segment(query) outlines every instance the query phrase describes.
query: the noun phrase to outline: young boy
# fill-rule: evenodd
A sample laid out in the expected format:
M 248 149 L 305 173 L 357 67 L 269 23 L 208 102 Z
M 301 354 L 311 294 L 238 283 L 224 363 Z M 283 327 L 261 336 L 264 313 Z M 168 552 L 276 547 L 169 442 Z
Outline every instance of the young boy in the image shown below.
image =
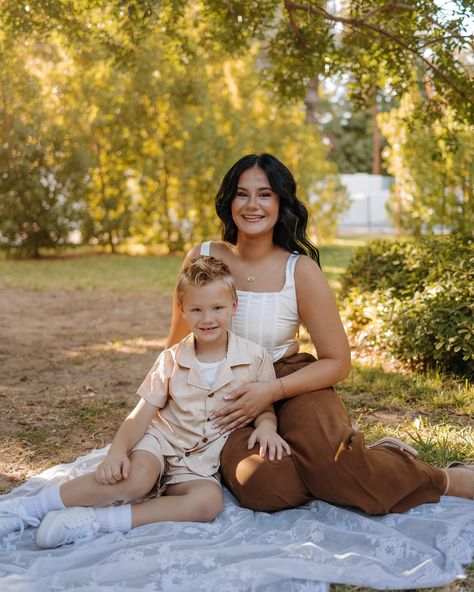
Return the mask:
M 213 426 L 211 416 L 224 402 L 225 394 L 246 383 L 275 379 L 271 357 L 262 347 L 231 333 L 229 327 L 237 305 L 236 293 L 228 267 L 220 260 L 207 256 L 196 258 L 181 271 L 176 288 L 179 305 L 191 333 L 175 346 L 162 352 L 138 390 L 140 401 L 118 429 L 107 455 L 95 472 L 44 490 L 34 496 L 0 502 L 0 535 L 41 523 L 35 540 L 40 547 L 51 548 L 92 536 L 101 531 L 127 532 L 133 527 L 161 521 L 210 521 L 220 513 L 223 507 L 223 498 L 218 472 L 220 455 L 226 436 Z M 289 445 L 276 433 L 276 416 L 270 406 L 255 419 L 255 429 L 249 441 L 260 442 L 262 456 L 269 449 L 280 459 L 284 449 L 290 455 Z M 103 507 L 116 502 L 137 500 L 147 495 L 158 481 L 158 495 L 140 503 Z

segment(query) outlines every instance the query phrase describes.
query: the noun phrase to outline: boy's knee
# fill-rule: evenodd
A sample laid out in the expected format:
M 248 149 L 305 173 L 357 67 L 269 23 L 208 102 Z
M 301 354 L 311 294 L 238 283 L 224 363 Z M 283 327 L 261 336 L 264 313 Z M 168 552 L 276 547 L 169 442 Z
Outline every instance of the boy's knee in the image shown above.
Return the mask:
M 216 487 L 204 492 L 200 492 L 199 495 L 191 496 L 189 501 L 191 508 L 192 520 L 199 522 L 209 522 L 216 518 L 222 511 L 224 507 L 224 501 L 222 491 Z
M 123 501 L 132 501 L 141 498 L 149 493 L 152 488 L 152 486 L 149 487 L 144 484 L 140 482 L 134 481 L 129 478 L 127 480 L 123 481 L 121 489 L 123 496 Z
M 132 501 L 143 497 L 151 491 L 156 482 L 156 477 L 145 467 L 133 467 L 128 478 L 120 482 L 120 488 L 124 501 Z

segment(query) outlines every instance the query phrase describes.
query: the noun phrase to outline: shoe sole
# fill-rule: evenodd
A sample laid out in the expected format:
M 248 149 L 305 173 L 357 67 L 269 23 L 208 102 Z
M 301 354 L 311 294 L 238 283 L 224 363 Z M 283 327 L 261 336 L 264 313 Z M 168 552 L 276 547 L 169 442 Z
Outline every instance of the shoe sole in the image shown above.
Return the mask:
M 387 436 L 368 446 L 368 448 L 377 448 L 381 446 L 390 447 L 405 452 L 410 455 L 416 458 L 418 455 L 418 451 L 413 447 L 399 439 L 394 437 Z
M 468 470 L 474 471 L 474 463 L 467 463 L 460 461 L 454 461 L 450 463 L 449 463 L 446 468 L 462 468 Z

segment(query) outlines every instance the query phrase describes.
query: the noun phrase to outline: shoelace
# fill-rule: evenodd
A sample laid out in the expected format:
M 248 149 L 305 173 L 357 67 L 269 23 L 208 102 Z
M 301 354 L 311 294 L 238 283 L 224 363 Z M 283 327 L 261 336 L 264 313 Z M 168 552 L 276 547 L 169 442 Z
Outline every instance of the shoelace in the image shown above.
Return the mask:
M 64 525 L 66 532 L 64 543 L 69 543 L 74 542 L 79 539 L 86 538 L 90 537 L 97 533 L 99 529 L 98 523 L 94 522 L 89 522 L 84 518 L 79 519 L 75 519 L 78 521 L 72 521 L 68 525 L 67 521 Z
M 39 526 L 40 520 L 34 517 L 27 514 L 26 510 L 22 504 L 18 502 L 14 510 L 0 509 L 0 516 L 10 518 L 18 518 L 20 522 L 20 535 L 19 540 L 21 540 L 23 534 L 25 529 L 25 523 L 31 526 L 35 527 Z

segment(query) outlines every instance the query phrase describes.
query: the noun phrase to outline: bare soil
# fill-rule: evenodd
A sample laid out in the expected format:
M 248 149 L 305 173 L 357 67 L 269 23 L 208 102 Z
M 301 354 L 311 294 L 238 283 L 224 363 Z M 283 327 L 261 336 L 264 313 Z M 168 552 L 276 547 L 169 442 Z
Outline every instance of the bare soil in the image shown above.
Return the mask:
M 80 454 L 109 443 L 121 421 L 136 402 L 136 390 L 162 348 L 169 326 L 171 298 L 156 293 L 124 294 L 95 291 L 27 291 L 19 289 L 0 289 L 0 491 L 7 491 L 33 474 L 60 462 L 70 462 Z

